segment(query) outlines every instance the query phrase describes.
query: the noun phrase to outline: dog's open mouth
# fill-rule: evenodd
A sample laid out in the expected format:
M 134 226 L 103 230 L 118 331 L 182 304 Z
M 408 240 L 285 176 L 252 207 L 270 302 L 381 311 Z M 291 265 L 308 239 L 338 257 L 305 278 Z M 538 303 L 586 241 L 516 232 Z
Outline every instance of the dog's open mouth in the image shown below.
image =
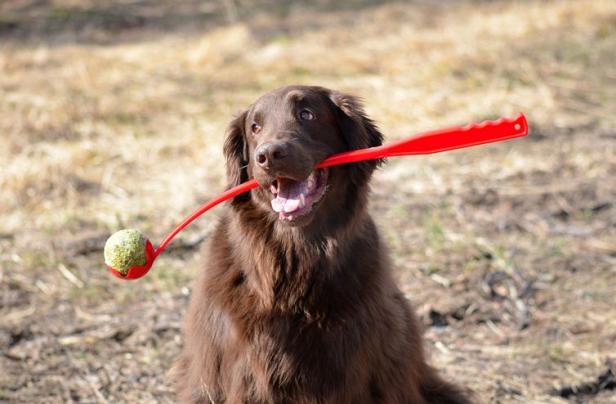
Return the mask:
M 270 186 L 270 190 L 275 197 L 271 201 L 272 209 L 279 214 L 279 219 L 291 220 L 310 213 L 315 205 L 322 199 L 326 191 L 328 174 L 327 169 L 315 169 L 304 181 L 297 181 L 292 179 L 280 177 L 276 178 Z

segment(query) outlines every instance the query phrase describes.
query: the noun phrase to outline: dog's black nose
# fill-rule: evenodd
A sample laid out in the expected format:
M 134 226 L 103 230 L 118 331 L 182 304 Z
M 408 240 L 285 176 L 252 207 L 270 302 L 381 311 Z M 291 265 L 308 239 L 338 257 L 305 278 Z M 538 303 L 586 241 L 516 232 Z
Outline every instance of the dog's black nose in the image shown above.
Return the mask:
M 275 168 L 277 164 L 284 162 L 288 156 L 288 147 L 286 143 L 282 142 L 276 143 L 264 143 L 258 146 L 255 151 L 255 155 L 256 163 L 261 167 L 265 169 L 270 169 Z

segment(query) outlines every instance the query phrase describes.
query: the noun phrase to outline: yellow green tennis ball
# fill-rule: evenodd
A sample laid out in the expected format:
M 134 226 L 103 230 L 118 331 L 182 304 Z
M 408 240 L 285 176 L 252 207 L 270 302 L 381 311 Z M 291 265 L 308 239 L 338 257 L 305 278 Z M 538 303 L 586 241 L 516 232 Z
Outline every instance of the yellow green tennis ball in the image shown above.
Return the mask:
M 146 245 L 147 239 L 143 236 L 141 232 L 135 229 L 125 229 L 117 232 L 110 236 L 105 245 L 104 250 L 104 254 L 105 264 L 115 269 L 123 275 L 126 275 L 131 267 L 145 265 L 147 261 L 146 256 Z

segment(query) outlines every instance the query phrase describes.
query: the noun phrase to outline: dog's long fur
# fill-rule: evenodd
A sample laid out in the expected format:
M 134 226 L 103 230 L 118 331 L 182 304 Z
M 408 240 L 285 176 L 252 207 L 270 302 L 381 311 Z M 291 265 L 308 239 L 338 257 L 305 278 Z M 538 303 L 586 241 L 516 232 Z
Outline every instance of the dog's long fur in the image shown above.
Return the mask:
M 227 207 L 207 247 L 205 271 L 195 285 L 185 323 L 185 346 L 175 369 L 179 396 L 184 403 L 467 403 L 468 399 L 459 389 L 441 379 L 425 361 L 419 324 L 407 300 L 394 283 L 385 249 L 373 221 L 367 212 L 368 181 L 378 162 L 364 162 L 332 169 L 333 187 L 342 187 L 337 200 L 325 199 L 319 209 L 329 216 L 311 227 L 293 227 L 279 223 L 276 216 L 258 207 L 255 199 L 262 190 L 238 197 Z M 381 145 L 382 135 L 364 113 L 358 100 L 353 97 L 318 87 L 293 87 L 300 90 L 321 93 L 336 117 L 336 129 L 349 150 Z M 230 186 L 235 185 L 251 176 L 250 148 L 246 146 L 246 111 L 230 124 L 224 149 Z

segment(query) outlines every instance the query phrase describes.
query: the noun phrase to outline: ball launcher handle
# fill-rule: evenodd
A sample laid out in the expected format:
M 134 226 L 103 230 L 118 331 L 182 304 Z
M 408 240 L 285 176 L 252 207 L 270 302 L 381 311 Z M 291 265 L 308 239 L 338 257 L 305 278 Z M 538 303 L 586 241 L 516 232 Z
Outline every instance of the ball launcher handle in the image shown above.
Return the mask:
M 528 134 L 528 124 L 523 112 L 514 117 L 469 124 L 465 126 L 456 126 L 434 131 L 425 132 L 408 138 L 380 146 L 344 152 L 332 155 L 320 163 L 315 167 L 322 168 L 362 161 L 402 156 L 430 154 L 489 143 L 498 142 L 525 136 Z M 255 179 L 251 179 L 222 193 L 203 204 L 166 236 L 155 250 L 148 239 L 146 249 L 146 265 L 131 268 L 126 275 L 108 266 L 111 273 L 122 279 L 133 279 L 140 278 L 148 272 L 154 261 L 172 240 L 175 236 L 205 212 L 225 201 L 260 186 Z

